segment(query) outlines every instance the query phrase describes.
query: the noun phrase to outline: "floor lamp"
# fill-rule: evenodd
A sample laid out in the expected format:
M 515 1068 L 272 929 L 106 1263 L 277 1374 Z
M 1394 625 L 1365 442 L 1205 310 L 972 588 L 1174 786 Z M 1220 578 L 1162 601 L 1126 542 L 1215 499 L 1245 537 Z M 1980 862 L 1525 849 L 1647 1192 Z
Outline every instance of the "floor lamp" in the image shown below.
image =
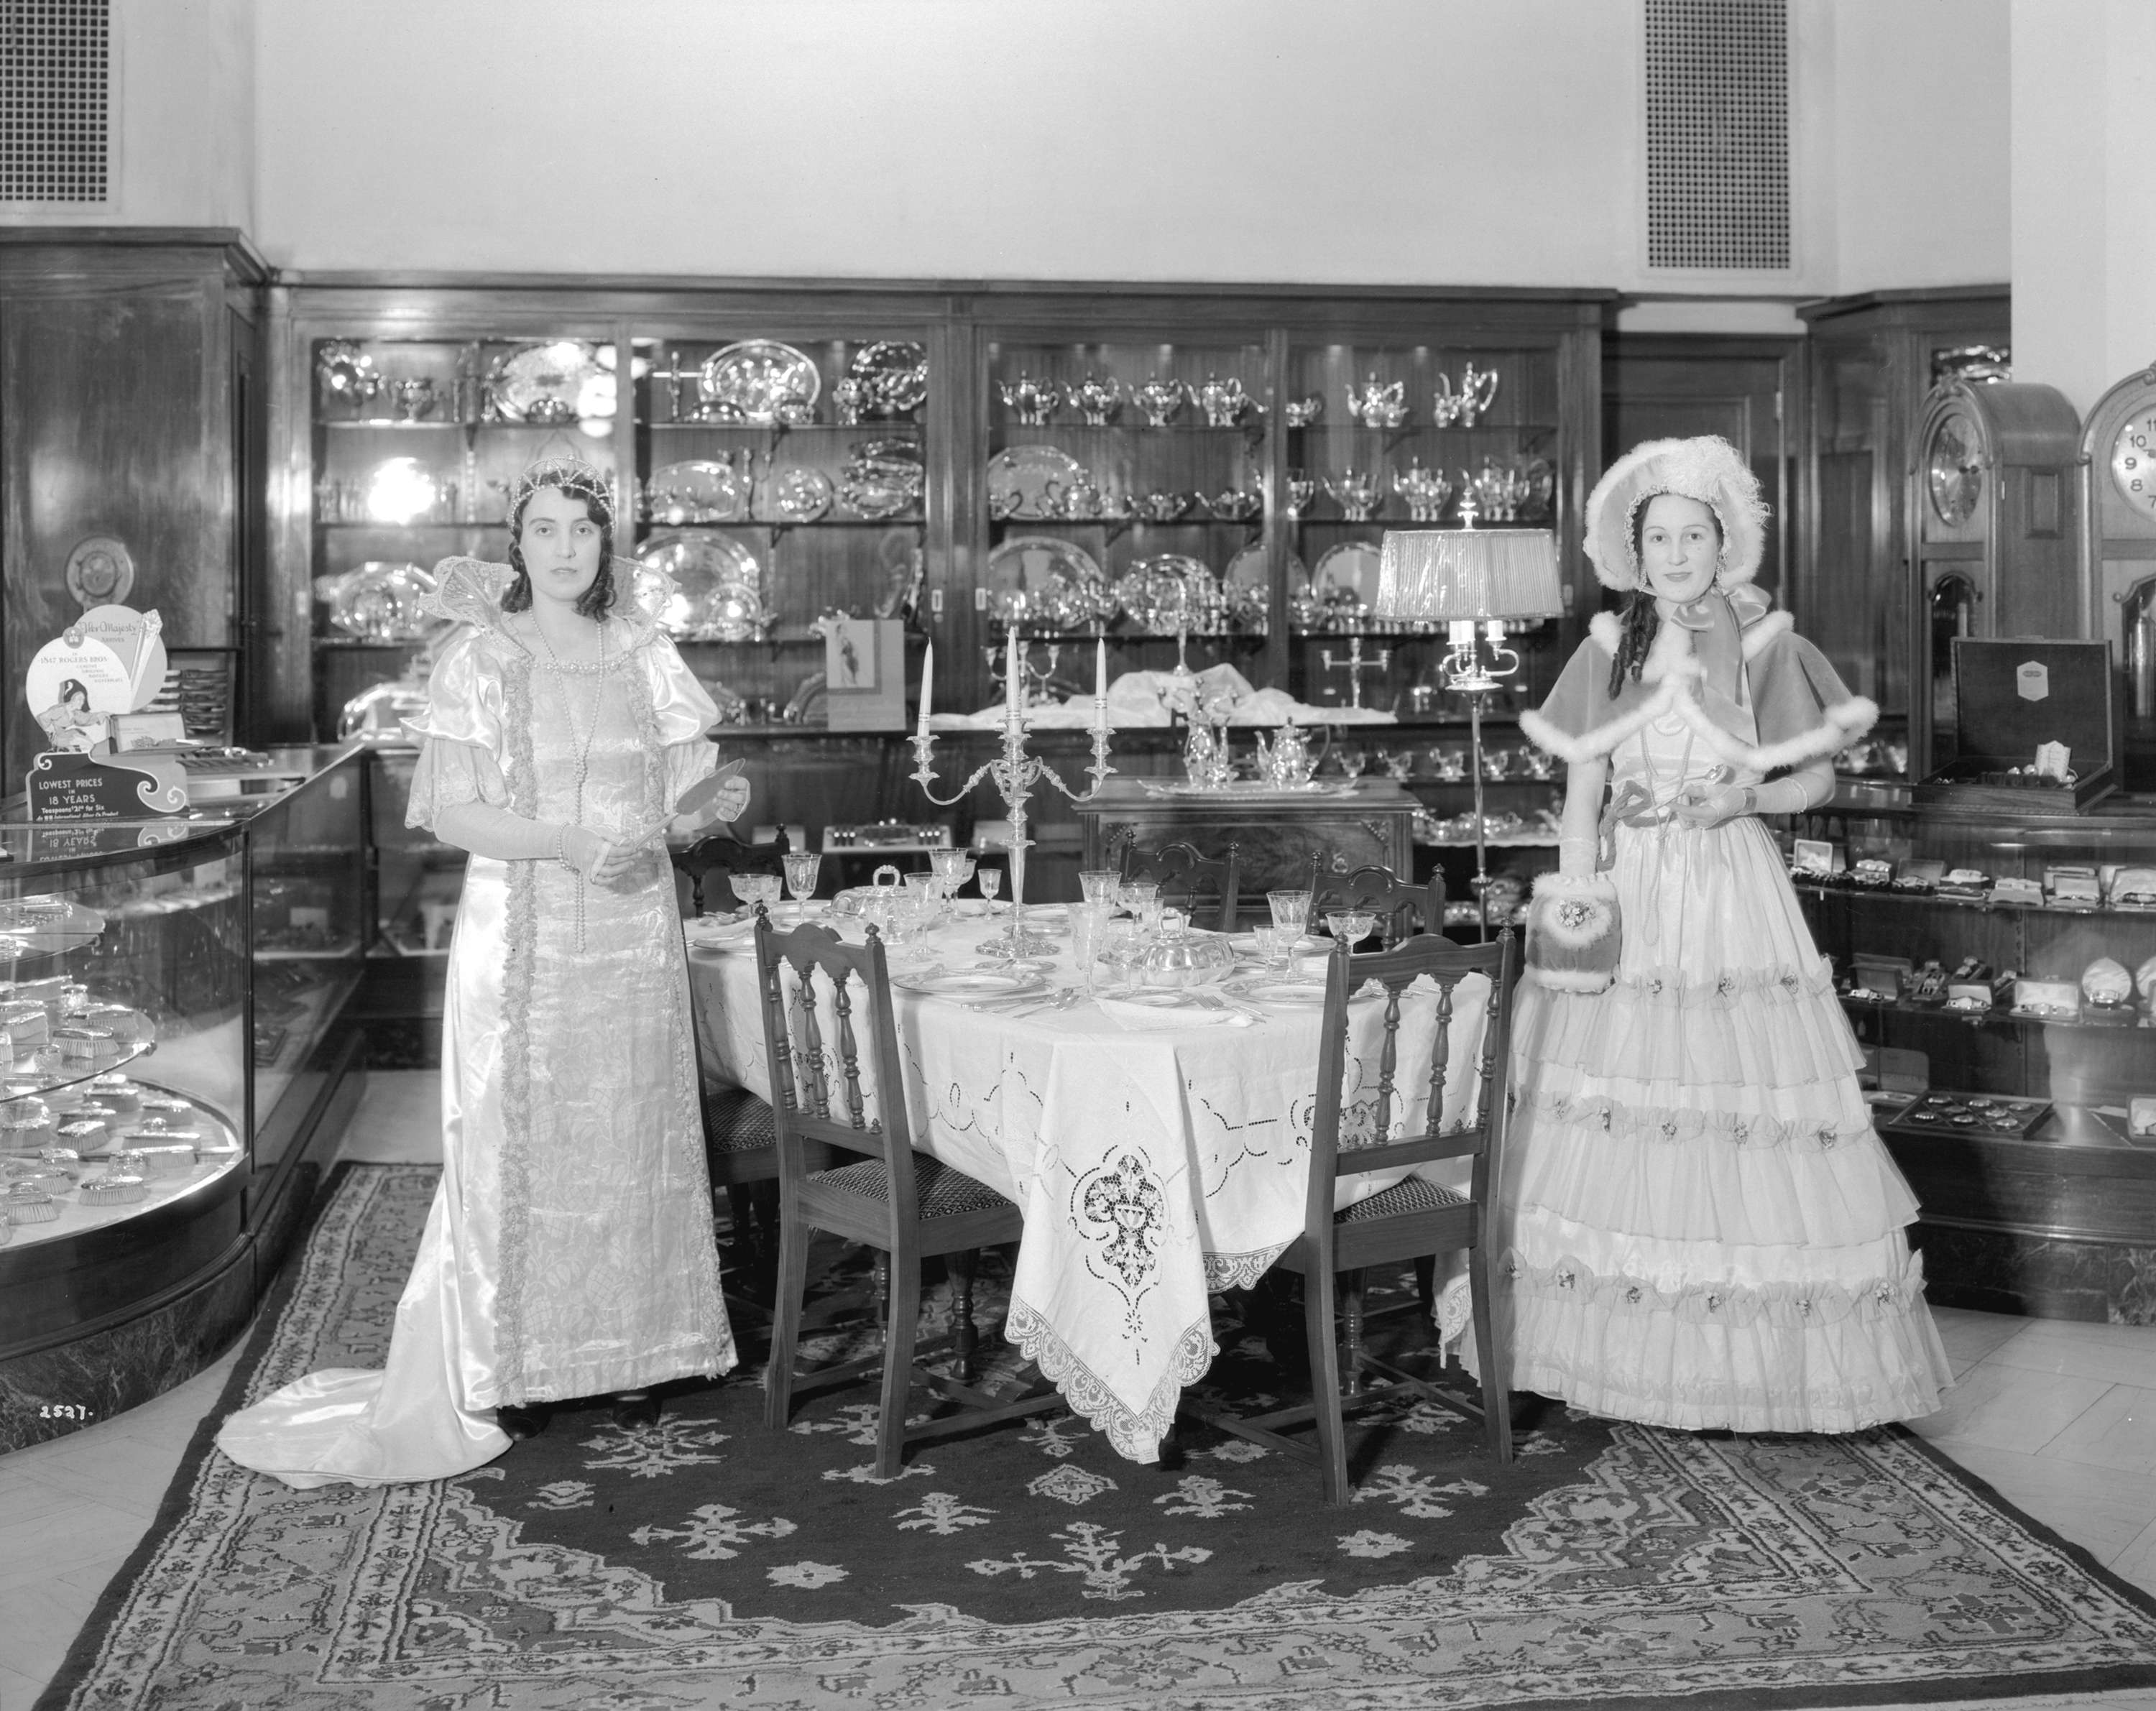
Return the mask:
M 1507 624 L 1558 615 L 1563 609 L 1553 536 L 1549 531 L 1474 527 L 1473 511 L 1463 506 L 1463 527 L 1453 530 L 1389 531 L 1383 537 L 1379 584 L 1373 611 L 1378 619 L 1447 625 L 1450 646 L 1438 668 L 1445 688 L 1467 696 L 1470 710 L 1479 937 L 1487 942 L 1487 876 L 1481 716 L 1483 698 L 1520 668 L 1519 655 L 1506 645 Z

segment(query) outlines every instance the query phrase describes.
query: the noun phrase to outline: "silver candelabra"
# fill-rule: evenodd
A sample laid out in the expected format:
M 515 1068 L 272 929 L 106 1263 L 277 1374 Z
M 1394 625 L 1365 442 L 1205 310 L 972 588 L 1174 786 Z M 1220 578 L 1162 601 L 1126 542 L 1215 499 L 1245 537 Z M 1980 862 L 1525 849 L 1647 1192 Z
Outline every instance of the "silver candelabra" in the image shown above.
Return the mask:
M 1004 726 L 1001 755 L 979 767 L 949 796 L 937 797 L 933 787 L 936 775 L 931 761 L 936 738 L 924 728 L 911 739 L 918 763 L 913 776 L 932 803 L 942 808 L 955 805 L 986 778 L 992 778 L 1006 806 L 1009 828 L 1012 912 L 1009 928 L 988 940 L 983 948 L 1005 952 L 1012 957 L 1050 954 L 1059 948 L 1055 940 L 1024 929 L 1024 892 L 1029 799 L 1034 786 L 1045 779 L 1075 803 L 1091 799 L 1114 769 L 1108 761 L 1110 742 L 1104 695 L 1093 696 L 1091 785 L 1083 792 L 1075 790 L 1043 761 L 1028 753 L 1022 716 L 1014 703 Z

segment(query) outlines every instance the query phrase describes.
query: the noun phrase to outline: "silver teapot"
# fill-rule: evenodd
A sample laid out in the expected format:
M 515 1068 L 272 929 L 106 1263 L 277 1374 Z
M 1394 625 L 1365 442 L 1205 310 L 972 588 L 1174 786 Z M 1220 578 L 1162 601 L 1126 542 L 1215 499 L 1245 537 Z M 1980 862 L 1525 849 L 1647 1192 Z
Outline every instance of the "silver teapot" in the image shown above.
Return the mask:
M 1112 376 L 1104 378 L 1090 372 L 1084 379 L 1070 388 L 1070 401 L 1081 409 L 1086 426 L 1107 426 L 1122 403 L 1123 394 L 1120 382 Z
M 1194 496 L 1188 493 L 1156 490 L 1145 494 L 1137 501 L 1139 515 L 1144 521 L 1164 524 L 1179 521 L 1191 508 Z
M 1099 517 L 1102 514 L 1103 499 L 1102 491 L 1086 475 L 1081 474 L 1066 488 L 1051 480 L 1045 488 L 1046 509 L 1053 515 L 1069 520 L 1088 520 Z
M 1188 388 L 1181 381 L 1157 376 L 1133 389 L 1132 396 L 1147 417 L 1147 425 L 1154 428 L 1166 428 L 1188 398 Z
M 1291 429 L 1304 429 L 1316 424 L 1322 418 L 1324 402 L 1321 394 L 1312 393 L 1287 402 L 1283 407 L 1283 414 L 1286 425 Z
M 1300 518 L 1313 501 L 1317 490 L 1317 482 L 1302 470 L 1292 468 L 1288 472 L 1286 484 L 1288 511 L 1291 517 Z
M 1231 377 L 1224 380 L 1209 373 L 1204 382 L 1195 388 L 1195 396 L 1211 428 L 1230 428 L 1237 425 L 1253 402 L 1239 378 Z
M 832 392 L 836 421 L 839 425 L 852 426 L 860 424 L 868 400 L 866 388 L 859 378 L 849 375 L 834 383 Z
M 999 390 L 1004 403 L 1014 412 L 1022 425 L 1044 425 L 1050 414 L 1064 400 L 1063 388 L 1053 380 L 1037 380 L 1023 373 L 1016 381 L 1000 383 Z
M 1362 388 L 1348 388 L 1348 402 L 1350 416 L 1367 427 L 1392 429 L 1403 425 L 1408 416 L 1408 407 L 1404 400 L 1404 382 L 1397 380 L 1382 384 L 1373 370 Z
M 1330 729 L 1326 727 L 1323 741 L 1316 754 L 1312 753 L 1306 728 L 1291 722 L 1279 728 L 1270 743 L 1261 732 L 1255 737 L 1257 776 L 1265 783 L 1281 788 L 1300 788 L 1309 784 L 1329 744 Z

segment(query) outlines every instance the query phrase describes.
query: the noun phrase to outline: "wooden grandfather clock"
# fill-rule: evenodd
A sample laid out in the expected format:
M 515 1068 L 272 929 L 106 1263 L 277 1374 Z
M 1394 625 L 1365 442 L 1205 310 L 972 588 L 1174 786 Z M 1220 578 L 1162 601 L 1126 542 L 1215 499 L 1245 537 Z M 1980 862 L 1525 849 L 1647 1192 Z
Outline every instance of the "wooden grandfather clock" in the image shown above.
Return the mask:
M 1910 724 L 1912 776 L 1921 778 L 1937 769 L 1955 753 L 1952 645 L 1953 637 L 2076 636 L 2086 635 L 2078 568 L 2080 420 L 2056 388 L 2036 383 L 1952 380 L 1930 393 L 1909 445 L 1907 514 L 1911 521 L 1908 599 L 1912 682 Z
M 2113 661 L 2125 680 L 2124 789 L 2130 792 L 2156 791 L 2156 362 L 2113 385 L 2093 407 L 2081 438 L 2085 481 L 2082 574 L 2086 635 L 2110 640 Z

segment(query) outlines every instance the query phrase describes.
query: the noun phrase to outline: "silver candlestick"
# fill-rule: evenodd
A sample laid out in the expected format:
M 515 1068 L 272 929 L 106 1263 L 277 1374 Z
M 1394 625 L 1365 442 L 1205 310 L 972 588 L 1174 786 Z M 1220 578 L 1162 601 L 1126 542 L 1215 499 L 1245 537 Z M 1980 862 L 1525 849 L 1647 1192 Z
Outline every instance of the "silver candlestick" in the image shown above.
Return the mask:
M 1001 755 L 978 768 L 947 798 L 935 795 L 932 756 L 936 737 L 923 730 L 911 739 L 919 764 L 912 775 L 931 802 L 942 808 L 955 805 L 986 778 L 992 778 L 1006 806 L 1009 835 L 1012 916 L 1009 927 L 985 942 L 981 948 L 1015 957 L 1051 954 L 1059 948 L 1055 940 L 1025 930 L 1024 917 L 1024 852 L 1029 847 L 1027 803 L 1034 785 L 1045 779 L 1075 803 L 1091 799 L 1114 769 L 1108 761 L 1110 742 L 1103 696 L 1093 696 L 1091 786 L 1081 792 L 1075 790 L 1044 762 L 1027 753 L 1022 717 L 1014 710 L 1005 723 Z

